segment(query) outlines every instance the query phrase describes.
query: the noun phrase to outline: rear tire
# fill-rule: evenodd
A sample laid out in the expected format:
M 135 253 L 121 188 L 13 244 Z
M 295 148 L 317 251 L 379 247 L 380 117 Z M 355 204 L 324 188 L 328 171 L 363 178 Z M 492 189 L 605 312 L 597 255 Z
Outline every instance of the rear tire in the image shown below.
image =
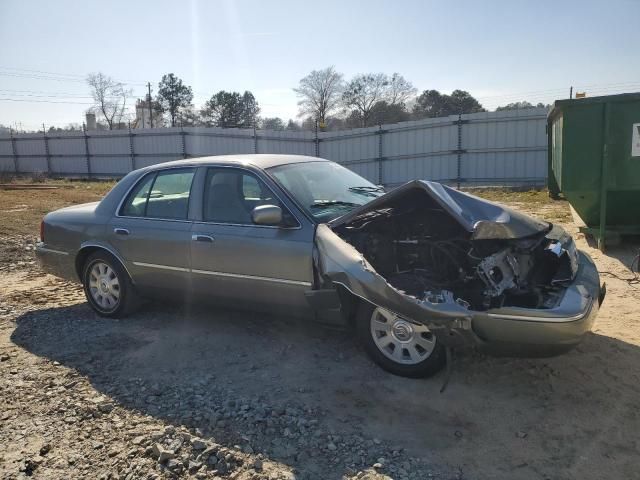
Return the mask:
M 432 377 L 445 366 L 446 362 L 445 348 L 425 326 L 405 320 L 389 311 L 368 303 L 364 302 L 359 306 L 356 318 L 356 330 L 360 341 L 373 361 L 386 371 L 395 375 L 412 378 Z
M 124 317 L 134 311 L 138 304 L 137 297 L 129 275 L 119 261 L 112 255 L 105 251 L 99 251 L 89 255 L 84 264 L 82 278 L 85 295 L 90 306 L 100 316 L 111 318 Z

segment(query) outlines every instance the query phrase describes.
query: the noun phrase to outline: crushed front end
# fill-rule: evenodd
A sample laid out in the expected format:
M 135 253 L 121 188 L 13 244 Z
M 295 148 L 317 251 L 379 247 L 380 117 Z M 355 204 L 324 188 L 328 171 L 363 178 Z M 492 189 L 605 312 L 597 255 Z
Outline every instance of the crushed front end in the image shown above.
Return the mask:
M 577 250 L 571 237 L 562 229 L 473 196 L 430 182 L 414 181 L 376 199 L 327 225 L 320 225 L 316 231 L 317 269 L 322 283 L 342 286 L 354 295 L 412 321 L 426 325 L 443 344 L 451 346 L 475 345 L 506 354 L 553 354 L 575 345 L 590 328 L 604 293 L 600 286 L 597 270 L 588 255 Z

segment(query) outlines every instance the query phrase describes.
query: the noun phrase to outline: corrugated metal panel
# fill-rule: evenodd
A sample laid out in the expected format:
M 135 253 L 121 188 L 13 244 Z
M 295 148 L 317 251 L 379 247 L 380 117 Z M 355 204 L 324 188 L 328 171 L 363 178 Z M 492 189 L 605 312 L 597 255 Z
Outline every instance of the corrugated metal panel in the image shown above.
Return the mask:
M 56 137 L 48 139 L 49 154 L 54 155 L 85 155 L 85 141 L 83 137 L 75 138 Z
M 185 128 L 185 148 L 186 154 L 190 157 L 195 157 L 215 155 L 254 153 L 254 147 L 253 130 L 242 129 L 202 128 Z
M 141 134 L 137 133 L 132 137 L 133 145 L 133 150 L 135 153 L 154 154 L 182 154 L 182 141 L 181 134 L 178 132 L 172 133 L 172 132 L 160 135 L 154 134 Z
M 122 131 L 114 131 L 113 137 L 106 133 L 102 133 L 92 132 L 88 137 L 89 150 L 91 154 L 109 155 L 118 154 L 130 154 L 130 147 L 128 135 Z
M 171 161 L 176 160 L 182 159 L 182 156 L 174 156 L 168 155 L 170 156 L 163 156 L 135 157 L 135 167 L 136 169 Z
M 0 155 L 11 155 L 13 154 L 13 150 L 11 140 L 8 138 L 4 138 L 0 139 Z
M 319 147 L 320 153 L 320 157 L 335 161 L 347 165 L 359 160 L 372 160 L 378 158 L 379 141 L 377 132 L 378 128 L 366 128 L 341 132 L 334 132 L 318 134 L 321 141 Z
M 401 159 L 383 162 L 382 183 L 386 185 L 398 185 L 414 179 L 430 180 L 437 181 L 450 181 L 456 178 L 457 174 L 457 158 L 455 154 L 442 154 L 424 157 L 405 159 Z
M 37 157 L 23 156 L 19 158 L 18 163 L 19 171 L 27 173 L 38 172 L 47 172 L 47 166 L 46 157 Z
M 257 152 L 267 154 L 289 154 L 315 156 L 315 151 L 314 134 L 310 132 L 298 132 L 276 131 L 262 130 L 257 132 L 258 141 L 257 144 Z
M 45 145 L 44 140 L 42 136 L 38 138 L 32 138 L 19 137 L 15 139 L 16 150 L 17 154 L 23 156 L 32 156 L 45 155 Z
M 12 158 L 4 157 L 0 157 L 0 172 L 15 172 L 14 161 Z
M 511 151 L 509 152 L 490 152 L 468 153 L 462 158 L 461 167 L 461 176 L 465 183 L 480 184 L 513 184 L 534 185 L 544 183 L 547 171 L 547 163 L 546 152 L 526 151 Z
M 50 160 L 50 164 L 52 173 L 65 174 L 85 175 L 87 173 L 86 166 L 86 157 L 52 157 Z
M 91 159 L 91 169 L 92 175 L 108 175 L 121 176 L 131 171 L 131 159 L 127 156 L 115 156 L 111 157 L 100 157 Z
M 371 182 L 375 184 L 379 184 L 378 179 L 379 166 L 377 161 L 366 161 L 368 162 L 355 163 L 357 164 L 344 165 L 348 168 Z

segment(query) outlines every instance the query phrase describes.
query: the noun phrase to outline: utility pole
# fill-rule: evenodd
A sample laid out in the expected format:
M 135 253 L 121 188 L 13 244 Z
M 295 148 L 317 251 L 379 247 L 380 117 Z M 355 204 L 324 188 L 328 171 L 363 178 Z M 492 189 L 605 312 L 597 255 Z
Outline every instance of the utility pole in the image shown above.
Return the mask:
M 150 128 L 153 128 L 153 121 L 152 104 L 151 89 L 151 85 L 149 81 L 147 85 L 148 87 L 148 101 L 150 116 Z
M 571 86 L 570 89 L 570 99 L 574 98 L 573 97 L 573 86 Z

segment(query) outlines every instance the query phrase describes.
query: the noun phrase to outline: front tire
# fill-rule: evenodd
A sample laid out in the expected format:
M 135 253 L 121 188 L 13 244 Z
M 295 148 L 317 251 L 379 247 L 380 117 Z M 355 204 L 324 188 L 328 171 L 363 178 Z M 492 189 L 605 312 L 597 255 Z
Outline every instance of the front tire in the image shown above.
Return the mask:
M 359 339 L 372 360 L 385 370 L 395 375 L 412 378 L 430 377 L 440 371 L 446 365 L 446 354 L 443 346 L 426 326 L 408 321 L 383 308 L 363 302 L 358 309 L 356 320 L 356 328 Z
M 135 292 L 128 274 L 118 260 L 107 252 L 99 251 L 90 255 L 85 262 L 83 270 L 83 284 L 85 295 L 89 304 L 95 312 L 104 317 L 113 318 L 123 317 L 132 312 L 137 304 Z

